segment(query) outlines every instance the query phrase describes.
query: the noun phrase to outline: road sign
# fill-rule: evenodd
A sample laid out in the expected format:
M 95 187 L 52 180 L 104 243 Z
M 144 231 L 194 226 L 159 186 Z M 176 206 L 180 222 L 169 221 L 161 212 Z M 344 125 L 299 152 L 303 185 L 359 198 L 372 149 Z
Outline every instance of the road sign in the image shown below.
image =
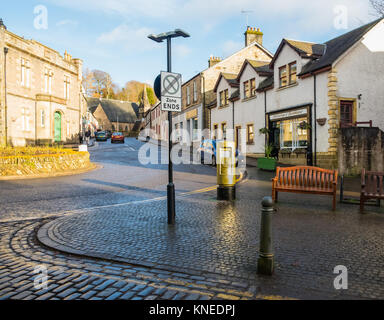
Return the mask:
M 182 94 L 181 87 L 182 89 L 182 78 L 181 74 L 166 72 L 161 72 L 161 110 L 166 111 L 177 112 L 181 112 Z
M 161 74 L 159 74 L 156 78 L 154 84 L 154 90 L 155 94 L 159 101 L 160 99 L 161 101 Z

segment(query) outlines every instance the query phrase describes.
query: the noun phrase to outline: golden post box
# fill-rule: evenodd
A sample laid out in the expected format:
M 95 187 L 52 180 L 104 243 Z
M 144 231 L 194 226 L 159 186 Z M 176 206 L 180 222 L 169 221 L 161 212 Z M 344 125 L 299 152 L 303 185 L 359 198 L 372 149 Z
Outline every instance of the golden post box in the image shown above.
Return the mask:
M 221 141 L 217 143 L 216 149 L 217 157 L 217 181 L 218 185 L 217 194 L 217 200 L 235 200 L 236 196 L 236 192 L 235 188 L 236 182 L 236 147 L 235 142 L 231 141 Z

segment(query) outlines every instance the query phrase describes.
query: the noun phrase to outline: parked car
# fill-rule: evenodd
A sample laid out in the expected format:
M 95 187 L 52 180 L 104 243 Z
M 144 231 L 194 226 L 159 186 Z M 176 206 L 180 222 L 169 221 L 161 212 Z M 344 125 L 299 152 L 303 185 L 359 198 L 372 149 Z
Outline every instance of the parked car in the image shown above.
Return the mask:
M 118 132 L 116 132 L 112 134 L 111 139 L 111 143 L 119 142 L 121 143 L 125 143 L 125 138 L 123 134 L 124 133 Z
M 112 132 L 110 130 L 106 130 L 105 132 L 108 139 L 110 139 L 112 135 Z
M 205 139 L 197 150 L 201 159 L 201 163 L 203 164 L 205 159 L 209 159 L 207 161 L 207 163 L 211 162 L 212 166 L 216 166 L 217 162 L 216 163 L 217 157 L 216 148 L 217 142 L 223 141 L 221 140 L 215 140 L 207 139 L 206 141 Z M 244 154 L 243 156 L 237 148 L 235 153 L 236 161 L 236 167 L 238 167 L 239 163 L 244 163 L 245 159 Z
M 104 131 L 100 131 L 95 133 L 95 137 L 96 141 L 107 141 L 108 139 L 106 133 Z

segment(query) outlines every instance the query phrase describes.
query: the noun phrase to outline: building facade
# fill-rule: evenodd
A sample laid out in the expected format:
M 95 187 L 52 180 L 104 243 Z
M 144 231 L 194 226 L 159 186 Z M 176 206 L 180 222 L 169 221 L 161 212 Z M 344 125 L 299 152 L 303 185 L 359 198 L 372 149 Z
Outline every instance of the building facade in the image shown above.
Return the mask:
M 237 128 L 246 128 L 247 151 L 249 155 L 264 156 L 265 145 L 273 146 L 274 153 L 281 163 L 300 165 L 306 164 L 332 168 L 337 168 L 338 139 L 340 128 L 369 124 L 384 131 L 384 117 L 382 113 L 384 106 L 384 19 L 379 19 L 322 44 L 293 40 L 283 39 L 272 60 L 269 65 L 257 66 L 255 61 L 246 61 L 237 77 L 238 90 L 233 90 L 236 84 L 234 80 L 235 75 L 220 75 L 215 89 L 217 102 L 212 109 L 212 124 L 211 128 L 213 132 L 225 122 L 235 130 L 235 140 Z M 222 92 L 229 91 L 227 104 L 222 106 Z
M 82 76 L 82 60 L 73 58 L 66 51 L 63 57 L 56 51 L 34 40 L 27 40 L 7 30 L 1 21 L 0 28 L 0 120 L 0 128 L 1 144 L 6 144 L 14 146 L 23 146 L 31 144 L 48 143 L 65 143 L 78 142 L 82 126 L 82 117 L 86 111 L 86 102 L 81 90 Z
M 199 144 L 204 135 L 203 130 L 210 129 L 212 124 L 211 105 L 215 103 L 216 97 L 214 90 L 218 78 L 221 73 L 233 74 L 237 74 L 240 70 L 245 60 L 250 59 L 258 61 L 265 64 L 270 62 L 273 56 L 267 49 L 263 47 L 263 33 L 258 29 L 248 27 L 245 33 L 245 47 L 224 60 L 217 57 L 210 57 L 208 64 L 208 68 L 196 75 L 192 78 L 184 83 L 182 87 L 183 96 L 182 103 L 182 112 L 173 115 L 173 129 L 185 129 L 190 139 L 196 144 Z M 206 133 L 204 138 L 209 138 Z M 185 136 L 181 139 L 185 141 Z

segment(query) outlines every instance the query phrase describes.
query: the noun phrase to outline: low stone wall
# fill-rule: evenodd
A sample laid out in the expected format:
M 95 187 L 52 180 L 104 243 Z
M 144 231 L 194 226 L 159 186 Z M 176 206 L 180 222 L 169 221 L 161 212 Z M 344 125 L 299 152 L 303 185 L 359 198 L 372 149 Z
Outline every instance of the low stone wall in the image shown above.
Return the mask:
M 0 157 L 0 176 L 19 176 L 41 174 L 52 174 L 89 168 L 91 165 L 89 152 L 78 152 L 70 150 L 67 150 L 58 154 L 50 154 L 19 156 L 12 156 Z
M 350 128 L 344 128 L 340 130 L 338 145 L 338 161 L 340 174 L 349 175 L 360 175 L 362 168 L 364 168 L 369 171 L 383 171 L 384 167 L 383 150 L 384 152 L 384 132 L 378 128 L 358 127 L 354 127 Z

